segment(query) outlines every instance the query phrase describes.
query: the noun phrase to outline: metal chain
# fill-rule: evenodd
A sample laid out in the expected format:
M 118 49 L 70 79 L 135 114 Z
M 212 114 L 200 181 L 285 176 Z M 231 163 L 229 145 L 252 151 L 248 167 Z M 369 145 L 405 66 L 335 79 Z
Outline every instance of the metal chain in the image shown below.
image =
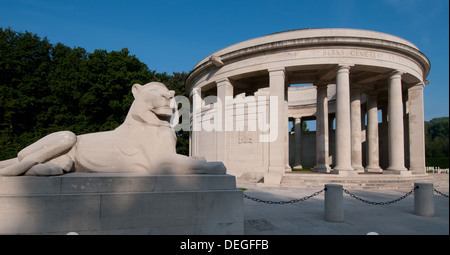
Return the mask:
M 252 197 L 249 196 L 244 193 L 243 195 L 245 199 L 246 198 L 252 200 L 256 202 L 264 203 L 269 204 L 275 204 L 279 205 L 290 204 L 298 202 L 305 201 L 320 194 L 321 193 L 327 189 L 323 189 L 321 190 L 316 192 L 311 195 L 303 197 L 304 198 L 289 200 L 291 201 L 270 201 Z
M 409 192 L 405 194 L 405 195 L 393 200 L 384 202 L 374 202 L 363 199 L 349 192 L 348 190 L 344 189 L 343 190 L 345 193 L 358 200 L 368 204 L 375 205 L 387 205 L 398 202 L 402 200 L 413 193 L 413 192 L 420 187 L 416 186 Z
M 449 195 L 443 193 L 439 191 L 434 188 L 434 191 L 440 195 L 444 196 L 445 197 L 449 198 Z
M 299 199 L 295 199 L 287 201 L 270 201 L 252 197 L 245 194 L 246 193 L 243 194 L 244 198 L 249 199 L 256 202 L 268 204 L 275 204 L 280 205 L 296 203 L 298 202 L 305 201 L 320 194 L 324 191 L 326 191 L 326 188 L 323 189 L 312 194 Z M 420 187 L 416 186 L 410 191 L 404 195 L 396 199 L 390 201 L 382 202 L 374 202 L 366 200 L 351 193 L 347 190 L 343 189 L 344 193 L 345 193 L 358 200 L 368 204 L 375 205 L 387 205 L 391 204 L 396 203 L 404 199 L 410 195 L 417 189 Z M 434 191 L 439 194 L 443 196 L 448 198 L 450 196 L 439 191 L 434 188 Z

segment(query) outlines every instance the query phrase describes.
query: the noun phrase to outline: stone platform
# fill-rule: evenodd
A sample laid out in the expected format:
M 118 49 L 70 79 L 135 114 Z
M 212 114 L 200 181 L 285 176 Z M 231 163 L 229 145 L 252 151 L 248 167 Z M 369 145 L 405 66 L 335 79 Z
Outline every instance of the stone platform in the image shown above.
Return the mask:
M 406 176 L 394 175 L 375 173 L 361 173 L 354 176 L 341 176 L 334 174 L 329 174 L 309 172 L 297 172 L 293 171 L 284 173 L 277 185 L 265 182 L 263 176 L 255 177 L 244 176 L 238 179 L 238 183 L 253 183 L 258 182 L 257 184 L 262 187 L 267 186 L 306 188 L 323 188 L 325 184 L 340 184 L 349 189 L 402 189 L 413 188 L 415 182 L 424 182 L 433 183 L 435 187 L 449 187 L 449 174 L 414 174 Z
M 417 174 L 413 174 L 408 176 L 404 176 L 372 173 L 363 173 L 350 177 L 346 177 L 330 174 L 319 174 L 313 173 L 309 174 L 292 172 L 284 175 L 282 179 L 282 186 L 291 187 L 324 187 L 325 184 L 340 184 L 344 186 L 344 188 L 359 189 L 394 189 L 413 188 L 415 182 L 425 182 L 434 183 L 436 187 L 443 185 L 444 186 L 448 186 L 448 175 Z
M 40 177 L 24 176 L 0 178 L 0 234 L 66 234 L 70 232 L 81 234 L 243 234 L 244 228 L 242 191 L 236 188 L 235 176 L 229 175 L 159 175 L 74 173 L 61 176 L 49 177 Z

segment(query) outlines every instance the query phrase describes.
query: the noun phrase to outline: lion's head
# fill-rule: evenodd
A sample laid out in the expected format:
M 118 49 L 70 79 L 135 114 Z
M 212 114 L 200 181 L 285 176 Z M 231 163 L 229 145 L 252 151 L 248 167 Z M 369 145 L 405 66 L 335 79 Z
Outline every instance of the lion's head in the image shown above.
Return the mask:
M 159 119 L 160 120 L 168 121 L 174 112 L 173 102 L 174 95 L 174 91 L 168 90 L 166 86 L 162 83 L 158 82 L 152 82 L 144 85 L 134 84 L 132 88 L 132 93 L 135 99 L 133 103 L 132 109 L 129 110 L 133 118 L 142 122 L 149 123 L 153 123 Z M 154 119 L 156 115 L 157 119 Z

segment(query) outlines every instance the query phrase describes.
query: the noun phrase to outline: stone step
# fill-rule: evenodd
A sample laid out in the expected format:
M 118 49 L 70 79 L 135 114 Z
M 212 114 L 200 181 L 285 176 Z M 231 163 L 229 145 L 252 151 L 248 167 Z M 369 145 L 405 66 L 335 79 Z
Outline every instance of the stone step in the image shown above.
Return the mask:
M 292 187 L 318 188 L 323 187 L 327 184 L 342 184 L 346 188 L 375 189 L 405 189 L 413 187 L 414 183 L 421 182 L 432 182 L 436 187 L 441 186 L 448 186 L 448 174 L 447 177 L 432 175 L 401 176 L 387 175 L 361 175 L 353 177 L 338 177 L 327 174 L 296 174 L 288 173 L 282 176 L 281 186 Z

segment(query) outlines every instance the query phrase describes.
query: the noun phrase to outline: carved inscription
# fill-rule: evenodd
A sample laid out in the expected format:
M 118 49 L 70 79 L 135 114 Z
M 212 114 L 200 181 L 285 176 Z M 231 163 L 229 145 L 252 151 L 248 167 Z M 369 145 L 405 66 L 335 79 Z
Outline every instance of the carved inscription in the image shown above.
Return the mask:
M 282 59 L 292 59 L 297 57 L 297 52 L 284 52 L 286 53 L 281 53 L 280 56 Z
M 346 54 L 345 55 L 345 50 L 341 49 L 330 49 L 326 50 L 323 50 L 323 56 L 345 56 Z
M 238 136 L 238 143 L 240 144 L 253 143 L 253 139 L 250 133 L 243 131 L 239 131 Z
M 323 49 L 322 52 L 322 56 L 333 57 L 352 57 L 372 59 L 376 59 L 390 61 L 402 61 L 402 58 L 398 55 L 369 50 L 353 49 Z M 278 54 L 280 58 L 285 60 L 294 59 L 300 57 L 297 52 L 286 52 Z
M 322 49 L 321 55 L 325 57 L 348 57 L 359 58 L 372 59 L 389 61 L 398 62 L 402 62 L 406 61 L 406 59 L 398 55 L 386 52 L 382 52 L 374 50 L 354 49 Z M 286 60 L 297 59 L 303 56 L 297 52 L 283 52 L 278 55 L 279 59 Z
M 366 50 L 350 49 L 326 49 L 322 51 L 322 56 L 335 57 L 355 57 L 373 59 L 378 59 L 388 61 L 393 61 L 398 62 L 405 61 L 405 59 L 397 55 L 393 54 L 385 53 L 377 51 Z
M 379 52 L 372 51 L 358 50 L 350 50 L 350 54 L 351 56 L 362 57 L 369 58 L 382 59 L 384 58 L 383 53 Z
M 334 49 L 326 49 L 328 50 L 323 50 L 323 56 L 343 56 L 360 57 L 376 59 L 385 59 L 385 54 L 381 53 L 382 52 L 363 50 L 354 50 Z

